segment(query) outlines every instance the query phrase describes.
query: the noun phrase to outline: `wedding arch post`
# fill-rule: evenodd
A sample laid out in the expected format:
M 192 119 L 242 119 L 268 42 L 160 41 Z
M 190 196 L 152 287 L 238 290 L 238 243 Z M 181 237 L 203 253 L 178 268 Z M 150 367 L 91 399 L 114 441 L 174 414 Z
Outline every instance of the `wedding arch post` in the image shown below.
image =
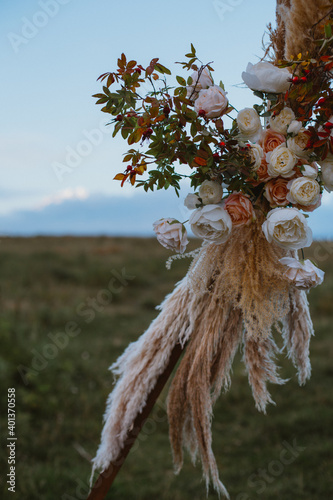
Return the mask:
M 168 380 L 182 353 L 184 348 L 179 342 L 174 348 L 171 354 L 169 362 L 164 372 L 159 377 L 155 386 L 148 396 L 146 404 L 143 410 L 137 416 L 133 424 L 133 428 L 129 432 L 125 445 L 119 454 L 117 460 L 111 463 L 107 469 L 100 473 L 91 489 L 90 493 L 86 500 L 103 500 L 108 492 L 121 468 L 124 463 L 142 428 L 153 408 L 157 400 Z

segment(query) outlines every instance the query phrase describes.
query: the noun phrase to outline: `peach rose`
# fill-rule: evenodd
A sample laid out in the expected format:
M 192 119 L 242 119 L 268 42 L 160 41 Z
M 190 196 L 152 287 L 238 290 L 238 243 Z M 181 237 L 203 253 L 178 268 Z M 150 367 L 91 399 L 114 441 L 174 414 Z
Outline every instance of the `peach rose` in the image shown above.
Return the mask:
M 255 171 L 256 176 L 257 174 L 257 179 L 255 179 L 251 178 L 247 180 L 252 183 L 255 187 L 256 186 L 263 182 L 266 182 L 271 179 L 271 178 L 268 173 L 268 169 L 267 171 L 268 165 L 266 159 L 263 157 L 260 164 L 259 168 Z
M 261 138 L 259 142 L 259 143 L 265 152 L 269 152 L 274 150 L 277 147 L 283 143 L 285 143 L 286 139 L 282 134 L 275 132 L 269 129 L 266 129 Z
M 229 213 L 231 218 L 233 226 L 239 226 L 247 224 L 251 221 L 255 220 L 255 216 L 252 204 L 248 197 L 239 192 L 234 192 L 225 200 L 224 205 L 225 210 Z
M 261 162 L 261 164 L 257 171 L 258 179 L 261 182 L 265 182 L 272 178 L 268 175 L 268 164 L 265 157 L 264 157 Z
M 264 195 L 270 204 L 271 207 L 274 208 L 280 206 L 285 206 L 289 203 L 286 197 L 289 191 L 287 185 L 290 179 L 286 179 L 279 177 L 273 179 L 266 183 Z

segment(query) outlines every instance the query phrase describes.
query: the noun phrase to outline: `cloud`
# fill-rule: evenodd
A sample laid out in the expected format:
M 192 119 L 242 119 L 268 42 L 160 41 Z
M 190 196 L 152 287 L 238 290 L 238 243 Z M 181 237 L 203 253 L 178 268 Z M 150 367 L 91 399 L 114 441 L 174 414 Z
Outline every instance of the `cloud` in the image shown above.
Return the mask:
M 41 202 L 36 205 L 35 210 L 41 210 L 51 205 L 58 205 L 66 201 L 71 200 L 84 200 L 88 198 L 89 194 L 86 188 L 80 186 L 73 188 L 66 188 L 58 192 L 53 195 L 45 196 L 41 201 Z

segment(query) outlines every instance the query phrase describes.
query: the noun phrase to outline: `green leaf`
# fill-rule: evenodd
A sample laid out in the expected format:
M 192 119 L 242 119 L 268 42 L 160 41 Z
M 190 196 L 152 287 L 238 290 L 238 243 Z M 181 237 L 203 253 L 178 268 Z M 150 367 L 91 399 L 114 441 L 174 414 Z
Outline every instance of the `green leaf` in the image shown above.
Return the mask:
M 126 154 L 123 159 L 123 162 L 127 162 L 131 160 L 133 156 L 133 155 L 129 153 L 130 154 Z
M 179 76 L 176 76 L 176 79 L 178 83 L 182 86 L 186 86 L 186 82 L 185 79 Z
M 112 136 L 113 137 L 117 136 L 116 135 L 119 131 L 121 127 L 121 123 L 118 122 L 115 126 L 114 129 Z
M 325 31 L 325 34 L 326 38 L 330 38 L 332 35 L 332 29 L 330 24 L 326 24 L 324 27 Z
M 155 70 L 163 74 L 166 74 L 171 75 L 171 71 L 167 68 L 161 64 L 159 63 L 158 62 L 155 66 Z
M 259 99 L 264 99 L 264 93 L 260 91 L 256 91 L 258 90 L 254 91 L 253 93 L 255 96 L 261 98 Z

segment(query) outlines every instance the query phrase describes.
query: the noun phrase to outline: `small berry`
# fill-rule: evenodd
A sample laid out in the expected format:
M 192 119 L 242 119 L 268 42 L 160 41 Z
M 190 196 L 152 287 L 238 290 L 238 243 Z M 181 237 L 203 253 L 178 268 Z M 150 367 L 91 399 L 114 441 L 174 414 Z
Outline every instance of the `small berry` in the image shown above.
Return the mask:
M 123 119 L 123 117 L 120 113 L 118 116 L 117 114 L 116 121 L 122 121 Z
M 301 76 L 301 81 L 304 82 L 308 81 L 307 80 L 307 79 L 304 75 L 302 78 Z
M 168 105 L 165 105 L 163 109 L 163 112 L 167 117 L 170 113 L 170 109 Z
M 329 130 L 331 130 L 333 127 L 333 123 L 329 121 L 327 122 L 322 126 L 326 129 Z
M 215 161 L 219 161 L 220 157 L 218 153 L 215 153 L 214 152 L 213 157 Z
M 227 144 L 223 141 L 221 141 L 219 144 L 220 147 L 222 148 Z
M 198 115 L 202 117 L 203 117 L 207 114 L 206 113 L 205 111 L 201 109 L 201 111 L 200 109 Z

